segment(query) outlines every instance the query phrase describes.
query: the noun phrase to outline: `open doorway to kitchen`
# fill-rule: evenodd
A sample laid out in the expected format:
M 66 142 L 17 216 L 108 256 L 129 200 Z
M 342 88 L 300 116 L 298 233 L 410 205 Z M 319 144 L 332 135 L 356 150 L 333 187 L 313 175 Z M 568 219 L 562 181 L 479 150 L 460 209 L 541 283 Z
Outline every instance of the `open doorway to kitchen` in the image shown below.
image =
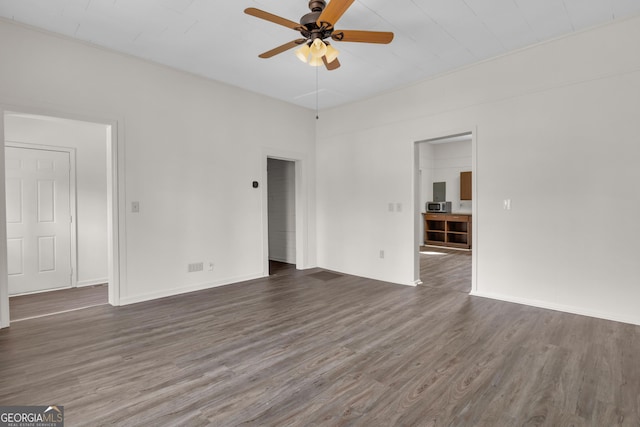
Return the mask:
M 414 235 L 416 251 L 414 273 L 416 280 L 420 285 L 463 292 L 471 292 L 473 283 L 474 249 L 474 186 L 475 144 L 472 132 L 465 132 L 415 142 L 415 218 Z
M 115 123 L 103 123 L 24 112 L 3 110 L 4 161 L 3 168 L 7 190 L 5 196 L 7 235 L 7 275 L 0 283 L 2 327 L 11 322 L 110 303 L 117 306 L 119 299 L 117 272 L 118 261 L 112 250 L 117 246 L 116 226 L 117 218 L 113 211 L 116 189 L 114 178 L 117 167 L 115 159 L 116 141 Z M 55 235 L 50 230 L 51 226 L 57 227 Z M 29 273 L 28 280 L 20 280 Z

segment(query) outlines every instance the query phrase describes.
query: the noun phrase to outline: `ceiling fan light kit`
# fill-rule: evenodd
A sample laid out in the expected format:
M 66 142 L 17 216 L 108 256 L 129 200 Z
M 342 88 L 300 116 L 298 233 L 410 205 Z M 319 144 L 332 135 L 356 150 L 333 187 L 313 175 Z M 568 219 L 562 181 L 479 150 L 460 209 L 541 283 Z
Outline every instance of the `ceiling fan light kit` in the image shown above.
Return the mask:
M 367 31 L 357 30 L 334 30 L 334 25 L 347 10 L 355 0 L 331 0 L 328 5 L 324 0 L 310 0 L 308 5 L 311 12 L 304 15 L 298 23 L 255 8 L 244 9 L 246 14 L 298 31 L 304 38 L 289 42 L 259 55 L 262 58 L 269 58 L 297 46 L 301 45 L 294 53 L 302 61 L 312 66 L 319 66 L 324 64 L 328 70 L 335 70 L 341 65 L 337 59 L 340 52 L 324 40 L 329 38 L 338 42 L 352 42 L 386 44 L 391 42 L 394 35 L 390 32 Z
M 337 58 L 339 51 L 331 46 L 331 45 L 322 41 L 321 39 L 317 38 L 312 42 L 304 44 L 295 51 L 296 56 L 303 62 L 313 66 L 320 66 L 324 64 L 323 57 L 326 59 L 327 63 L 331 63 Z
M 323 65 L 324 63 L 322 59 L 322 57 L 311 57 L 311 58 L 308 62 L 309 65 L 311 66 L 318 67 Z
M 298 58 L 303 62 L 308 62 L 308 58 L 310 54 L 310 49 L 309 45 L 305 43 L 300 48 L 296 49 L 295 53 Z
M 330 63 L 334 61 L 337 57 L 339 55 L 339 51 L 329 44 L 327 42 L 326 47 L 326 51 L 325 56 L 328 63 Z
M 327 51 L 327 47 L 325 43 L 319 38 L 315 38 L 310 47 L 310 54 L 315 58 L 320 58 L 325 55 Z

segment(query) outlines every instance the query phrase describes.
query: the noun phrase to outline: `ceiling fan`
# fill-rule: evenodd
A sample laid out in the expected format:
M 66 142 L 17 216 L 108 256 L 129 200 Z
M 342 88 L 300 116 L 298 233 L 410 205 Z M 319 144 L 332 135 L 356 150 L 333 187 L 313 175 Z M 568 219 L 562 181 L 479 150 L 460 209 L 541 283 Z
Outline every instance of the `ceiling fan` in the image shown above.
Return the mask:
M 313 66 L 325 65 L 328 70 L 333 70 L 339 68 L 340 64 L 337 58 L 339 52 L 324 40 L 330 38 L 337 42 L 353 42 L 387 44 L 393 40 L 394 34 L 389 32 L 350 30 L 337 30 L 333 27 L 355 0 L 331 0 L 327 6 L 325 0 L 310 0 L 308 5 L 311 12 L 304 15 L 298 23 L 261 10 L 256 8 L 247 8 L 244 12 L 249 15 L 287 27 L 299 32 L 303 37 L 284 44 L 259 55 L 260 58 L 269 58 L 300 45 L 296 52 L 296 56 L 303 61 Z

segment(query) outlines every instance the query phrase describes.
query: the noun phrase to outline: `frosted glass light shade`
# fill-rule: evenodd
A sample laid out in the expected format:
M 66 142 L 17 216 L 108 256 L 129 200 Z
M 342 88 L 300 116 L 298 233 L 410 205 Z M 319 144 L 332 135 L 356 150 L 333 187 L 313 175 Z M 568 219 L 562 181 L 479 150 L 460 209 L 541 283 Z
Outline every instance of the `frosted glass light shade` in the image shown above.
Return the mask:
M 317 38 L 312 42 L 310 49 L 310 53 L 313 58 L 321 58 L 326 54 L 327 50 L 327 46 L 321 39 Z
M 337 57 L 339 53 L 339 51 L 332 46 L 327 44 L 327 48 L 325 56 L 326 56 L 327 63 L 330 63 L 334 61 Z
M 308 58 L 310 52 L 310 48 L 305 42 L 300 48 L 296 49 L 295 53 L 298 58 L 299 59 L 303 62 L 307 63 L 308 61 L 307 57 Z
M 314 57 L 312 56 L 309 62 L 309 65 L 314 66 L 320 66 L 324 64 L 322 58 L 323 57 Z

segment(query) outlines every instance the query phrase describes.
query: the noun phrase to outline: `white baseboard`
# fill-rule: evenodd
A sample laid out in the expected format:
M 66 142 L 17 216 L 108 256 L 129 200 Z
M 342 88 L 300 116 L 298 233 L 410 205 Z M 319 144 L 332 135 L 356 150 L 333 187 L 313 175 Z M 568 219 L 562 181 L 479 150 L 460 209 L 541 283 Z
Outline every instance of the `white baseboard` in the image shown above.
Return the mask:
M 640 325 L 640 318 L 629 318 L 612 313 L 606 313 L 574 306 L 553 303 L 544 301 L 513 297 L 501 294 L 479 292 L 477 291 L 472 291 L 469 295 L 525 305 L 530 306 L 563 312 L 580 315 L 607 320 L 636 325 Z
M 76 287 L 82 287 L 100 285 L 108 283 L 108 278 L 100 278 L 98 279 L 92 279 L 88 280 L 78 281 Z
M 267 277 L 261 273 L 250 275 L 230 278 L 214 282 L 205 282 L 178 288 L 173 288 L 155 292 L 131 296 L 123 297 L 120 298 L 120 305 L 126 305 L 149 301 L 161 298 L 213 288 L 237 283 L 260 278 Z
M 65 286 L 63 287 L 53 288 L 26 292 L 13 294 L 9 294 L 9 298 L 14 297 L 29 295 L 33 295 L 43 293 L 48 293 L 48 292 L 61 290 L 72 289 L 72 287 L 70 286 Z
M 272 261 L 280 262 L 290 264 L 296 264 L 296 262 L 295 258 L 292 260 L 287 259 L 285 258 L 274 256 L 270 256 L 269 260 Z

